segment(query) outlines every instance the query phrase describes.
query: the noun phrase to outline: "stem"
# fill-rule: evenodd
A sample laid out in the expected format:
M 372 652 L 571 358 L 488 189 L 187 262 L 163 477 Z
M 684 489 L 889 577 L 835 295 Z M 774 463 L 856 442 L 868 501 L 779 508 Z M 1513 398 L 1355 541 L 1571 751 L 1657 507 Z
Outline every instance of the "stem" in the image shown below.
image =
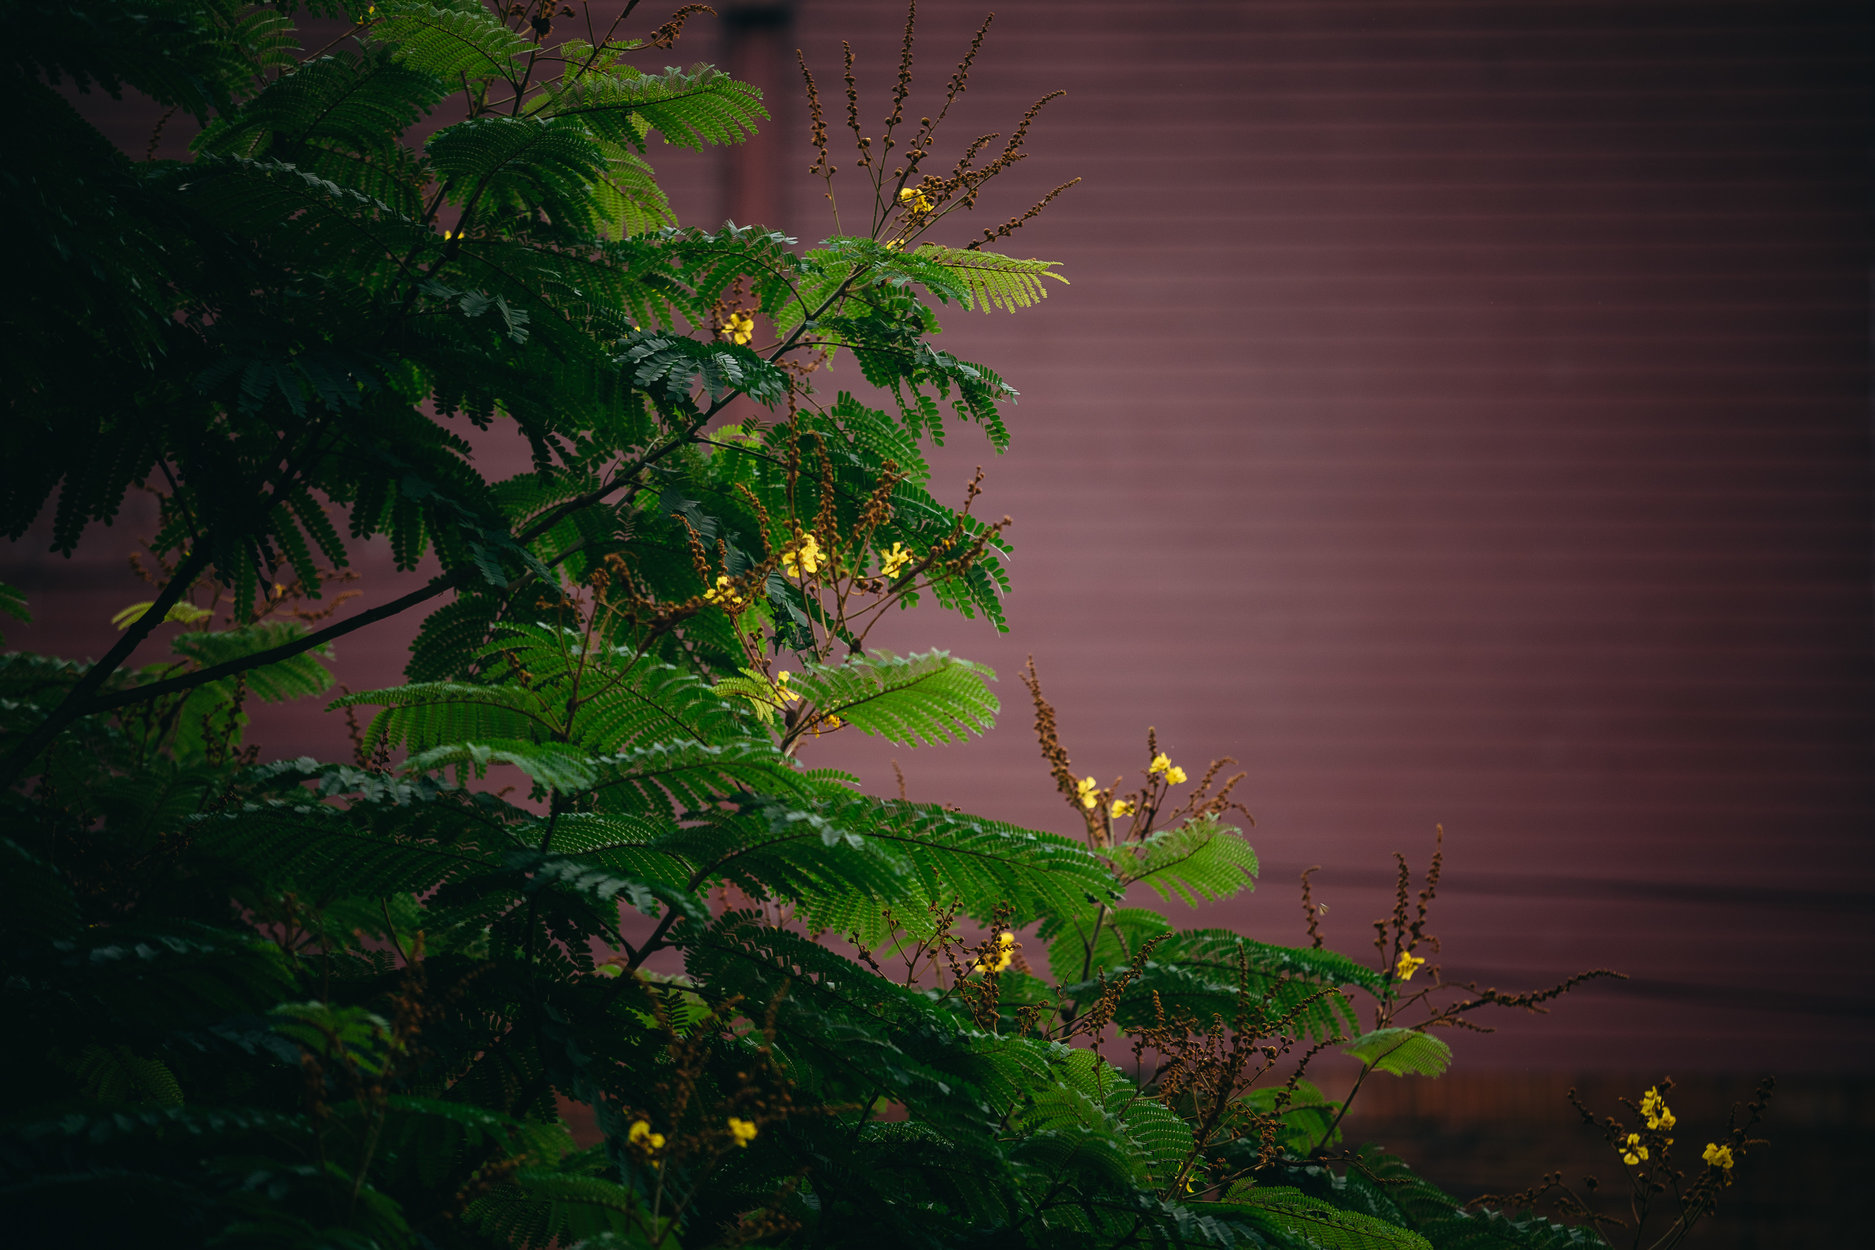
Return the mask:
M 126 630 L 115 645 L 81 677 L 49 715 L 12 750 L 0 765 L 0 788 L 10 788 L 33 760 L 65 729 L 86 714 L 116 703 L 92 697 L 108 678 L 118 670 L 134 650 L 166 617 L 169 610 L 179 601 L 211 561 L 206 546 L 198 543 L 181 563 L 148 610 Z
M 281 661 L 323 645 L 329 641 L 386 618 L 455 587 L 466 579 L 473 568 L 466 566 L 434 578 L 422 588 L 340 622 L 265 651 L 172 678 L 93 699 L 85 713 L 108 710 L 182 691 L 250 669 Z
M 1340 1108 L 1334 1118 L 1325 1129 L 1321 1137 L 1309 1153 L 1313 1154 L 1323 1149 L 1345 1115 L 1354 1098 L 1366 1078 L 1374 1069 L 1373 1065 L 1365 1065 L 1343 1101 Z

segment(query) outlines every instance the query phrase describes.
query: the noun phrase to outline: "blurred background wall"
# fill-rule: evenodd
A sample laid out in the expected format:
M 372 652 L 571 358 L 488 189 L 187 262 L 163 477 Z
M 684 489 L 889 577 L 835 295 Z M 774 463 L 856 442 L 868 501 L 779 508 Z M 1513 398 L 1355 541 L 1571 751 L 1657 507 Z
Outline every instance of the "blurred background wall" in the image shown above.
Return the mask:
M 1400 1148 L 1458 1191 L 1523 1187 L 1551 1167 L 1614 1173 L 1562 1099 L 1572 1083 L 1606 1106 L 1669 1073 L 1684 1080 L 1687 1137 L 1769 1070 L 1785 1079 L 1764 1158 L 1701 1245 L 1834 1245 L 1855 1169 L 1871 1166 L 1868 1057 L 1875 1052 L 1875 807 L 1870 454 L 1870 14 L 1861 4 L 1318 0 L 1005 0 L 928 168 L 942 173 L 969 138 L 1010 128 L 1042 91 L 1067 89 L 1035 122 L 1029 159 L 931 237 L 958 245 L 1077 174 L 1085 180 L 998 248 L 1062 261 L 1073 284 L 1019 316 L 950 314 L 944 347 L 999 370 L 1022 391 L 1007 455 L 954 428 L 936 485 L 988 469 L 985 513 L 1014 515 L 1010 633 L 918 612 L 897 622 L 887 646 L 945 646 L 1003 672 L 1004 724 L 981 743 L 909 753 L 835 737 L 814 750 L 886 792 L 900 763 L 911 795 L 1070 833 L 1077 827 L 1040 765 L 1016 671 L 1033 654 L 1078 770 L 1107 779 L 1142 768 L 1147 725 L 1186 767 L 1235 756 L 1265 871 L 1257 893 L 1194 918 L 1278 941 L 1304 941 L 1296 875 L 1313 863 L 1329 942 L 1358 953 L 1389 906 L 1394 850 L 1422 871 L 1443 823 L 1447 874 L 1434 914 L 1444 978 L 1524 990 L 1605 965 L 1631 977 L 1578 990 L 1546 1016 L 1500 1016 L 1495 1036 L 1457 1035 L 1453 1075 L 1369 1092 L 1350 1129 Z M 867 128 L 887 114 L 904 12 L 895 0 L 731 1 L 665 58 L 713 60 L 769 90 L 776 125 L 743 150 L 659 161 L 685 222 L 761 222 L 810 240 L 832 230 L 822 186 L 811 180 L 795 48 L 817 72 L 842 170 L 840 40 L 852 41 Z M 18 543 L 0 574 L 32 592 L 41 622 L 14 643 L 95 655 L 110 612 L 141 595 L 125 570 L 134 519 L 68 562 Z M 925 0 L 910 116 L 930 113 L 987 0 Z M 344 639 L 338 668 L 353 688 L 395 680 L 414 620 Z M 343 725 L 299 708 L 256 730 L 273 755 L 344 752 Z M 92 101 L 130 150 L 143 151 L 148 115 Z M 366 559 L 366 603 L 399 593 L 381 551 Z M 858 179 L 835 182 L 848 225 L 868 207 Z M 819 384 L 861 389 L 845 362 Z

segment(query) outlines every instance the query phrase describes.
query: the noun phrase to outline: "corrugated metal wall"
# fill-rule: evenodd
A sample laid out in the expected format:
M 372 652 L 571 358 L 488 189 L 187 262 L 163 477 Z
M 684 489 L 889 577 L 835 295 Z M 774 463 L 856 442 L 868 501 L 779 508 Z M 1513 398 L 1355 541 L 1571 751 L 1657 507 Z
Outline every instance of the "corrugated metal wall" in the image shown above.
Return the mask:
M 1001 5 L 968 93 L 945 126 L 953 144 L 1011 124 L 1043 89 L 1067 89 L 1034 126 L 1031 157 L 948 242 L 959 242 L 1072 175 L 1087 179 L 1003 247 L 1063 261 L 1074 284 L 1018 318 L 952 316 L 944 347 L 1002 370 L 1022 391 L 1012 452 L 990 465 L 990 511 L 1017 516 L 1010 636 L 906 618 L 903 645 L 940 641 L 1004 670 L 1005 724 L 984 746 L 901 756 L 914 793 L 1071 829 L 1029 743 L 1016 668 L 1034 652 L 1079 768 L 1105 778 L 1140 767 L 1149 722 L 1180 761 L 1227 753 L 1241 759 L 1267 871 L 1259 893 L 1210 917 L 1291 941 L 1301 934 L 1294 874 L 1316 862 L 1332 941 L 1359 947 L 1386 908 L 1392 849 L 1423 865 L 1437 821 L 1446 825 L 1449 894 L 1440 914 L 1447 976 L 1529 986 L 1600 964 L 1636 977 L 1488 1039 L 1460 1038 L 1461 1063 L 1734 1069 L 1839 1065 L 1870 1046 L 1872 860 L 1869 377 L 1869 14 L 1851 4 L 1025 2 Z M 886 114 L 900 30 L 897 4 L 806 0 L 795 31 L 826 89 L 837 80 L 840 38 L 854 40 L 869 125 Z M 984 7 L 924 3 L 913 117 L 926 112 Z M 799 154 L 785 215 L 791 231 L 818 233 L 826 214 Z M 968 432 L 953 437 L 952 481 L 989 456 Z M 890 785 L 885 751 L 855 751 L 873 785 Z

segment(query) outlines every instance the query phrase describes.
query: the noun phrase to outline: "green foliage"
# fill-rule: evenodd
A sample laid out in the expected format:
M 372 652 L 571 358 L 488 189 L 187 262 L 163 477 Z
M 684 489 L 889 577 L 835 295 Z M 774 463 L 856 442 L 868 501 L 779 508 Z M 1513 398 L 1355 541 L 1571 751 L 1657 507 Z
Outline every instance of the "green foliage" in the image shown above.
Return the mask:
M 1271 1235 L 1278 1245 L 1335 1250 L 1432 1250 L 1424 1237 L 1371 1216 L 1342 1209 L 1291 1188 L 1247 1187 L 1232 1194 L 1229 1202 L 1255 1225 Z
M 1239 831 L 1209 819 L 1196 819 L 1153 833 L 1116 858 L 1116 869 L 1127 882 L 1145 882 L 1164 898 L 1196 906 L 1201 902 L 1228 898 L 1253 885 L 1257 870 L 1257 858 Z
M 808 666 L 791 687 L 813 702 L 818 709 L 865 732 L 908 747 L 964 740 L 972 730 L 981 734 L 992 725 L 999 705 L 985 683 L 995 677 L 991 670 L 939 651 L 900 657 L 884 652 L 848 656 L 840 667 Z
M 1400 1075 L 1440 1076 L 1445 1072 L 1451 1062 L 1451 1049 L 1443 1040 L 1424 1033 L 1402 1028 L 1382 1028 L 1363 1034 L 1345 1051 L 1374 1069 Z
M 1056 262 L 1014 258 L 976 250 L 954 249 L 926 242 L 912 253 L 913 259 L 941 267 L 965 290 L 963 302 L 987 313 L 993 308 L 1011 312 L 1031 306 L 1047 296 L 1043 277 L 1066 283 L 1068 279 L 1050 270 Z
M 1016 312 L 1043 299 L 1054 265 L 919 240 L 1020 151 L 958 181 L 875 181 L 871 230 L 806 249 L 767 227 L 680 228 L 651 170 L 652 141 L 698 149 L 742 141 L 769 117 L 757 90 L 709 67 L 647 69 L 683 26 L 564 39 L 551 6 L 425 0 L 297 5 L 350 31 L 303 45 L 288 6 L 145 0 L 75 9 L 10 3 L 5 75 L 21 138 L 1 172 L 0 218 L 14 244 L 0 527 L 17 538 L 46 513 L 64 552 L 141 486 L 159 490 L 155 596 L 116 613 L 123 644 L 98 663 L 0 655 L 0 812 L 1 1059 L 12 1078 L 0 1123 L 0 1223 L 22 1244 L 402 1248 L 796 1246 L 1535 1247 L 1595 1245 L 1594 1235 L 1526 1215 L 1468 1211 L 1382 1155 L 1338 1155 L 1342 1108 L 1277 1057 L 1347 1049 L 1368 1072 L 1439 1074 L 1451 1052 L 1397 1015 L 1423 998 L 1335 951 L 1273 945 L 1124 904 L 1136 884 L 1193 907 L 1250 889 L 1258 859 L 1210 785 L 1173 811 L 1169 760 L 1154 766 L 1128 832 L 1105 801 L 1071 798 L 1085 840 L 862 791 L 853 776 L 808 764 L 822 735 L 853 731 L 909 747 L 957 742 L 993 726 L 992 671 L 939 650 L 895 655 L 865 641 L 881 616 L 924 600 L 1004 629 L 1003 529 L 941 500 L 927 454 L 953 416 L 1007 446 L 1009 383 L 932 346 L 940 306 Z M 332 698 L 355 727 L 354 759 L 262 762 L 245 740 L 247 702 L 330 697 L 329 643 L 357 625 L 430 600 L 402 685 Z M 138 89 L 202 121 L 188 160 L 135 160 L 113 149 L 54 88 Z M 314 603 L 374 535 L 406 569 L 434 557 L 437 576 L 400 600 L 337 619 Z M 825 400 L 816 369 L 844 351 L 865 383 Z M 125 657 L 171 623 L 167 660 L 137 668 Z M 505 437 L 528 467 L 492 478 L 488 448 Z M 1400 896 L 1395 955 L 1421 939 Z M 1360 1033 L 1353 993 L 1372 999 L 1378 1025 Z M 0 614 L 25 618 L 24 598 L 0 586 Z

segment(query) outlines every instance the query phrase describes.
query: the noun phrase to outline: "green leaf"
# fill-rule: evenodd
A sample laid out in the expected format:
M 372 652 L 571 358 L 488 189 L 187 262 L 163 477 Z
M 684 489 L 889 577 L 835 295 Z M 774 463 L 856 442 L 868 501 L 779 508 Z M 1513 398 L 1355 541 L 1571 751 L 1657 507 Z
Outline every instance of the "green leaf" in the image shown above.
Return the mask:
M 693 149 L 739 143 L 755 133 L 755 122 L 769 118 L 762 105 L 760 90 L 709 66 L 700 65 L 686 71 L 670 67 L 661 77 L 629 71 L 586 75 L 565 84 L 546 83 L 547 102 L 539 109 L 542 116 L 579 119 L 599 134 L 644 151 L 646 131 L 656 129 L 668 143 Z
M 1432 1250 L 1431 1244 L 1419 1234 L 1381 1220 L 1339 1208 L 1292 1188 L 1253 1186 L 1246 1182 L 1233 1187 L 1225 1206 L 1233 1212 L 1248 1216 L 1253 1224 L 1279 1238 L 1279 1244 L 1303 1250 Z
M 1137 845 L 1117 849 L 1112 858 L 1117 872 L 1130 884 L 1144 881 L 1164 898 L 1181 900 L 1191 906 L 1232 897 L 1246 888 L 1253 888 L 1258 866 L 1256 855 L 1238 829 L 1201 816 L 1176 827 L 1156 832 Z
M 1344 1052 L 1379 1070 L 1399 1075 L 1420 1075 L 1436 1077 L 1446 1072 L 1452 1057 L 1451 1048 L 1443 1040 L 1415 1030 L 1400 1028 L 1383 1028 L 1364 1034 Z
M 385 45 L 399 62 L 452 86 L 509 77 L 517 72 L 516 59 L 527 56 L 533 43 L 510 29 L 479 4 L 438 6 L 423 0 L 390 0 L 378 5 L 377 20 L 368 33 L 372 43 Z
M 977 250 L 955 249 L 927 242 L 910 253 L 914 258 L 941 266 L 967 291 L 970 306 L 988 313 L 993 307 L 1011 312 L 1039 303 L 1047 294 L 1043 277 L 1066 284 L 1068 280 L 1051 269 L 1060 262 L 1015 258 Z
M 965 740 L 972 731 L 980 734 L 992 727 L 1000 704 L 985 684 L 996 676 L 987 668 L 937 650 L 900 657 L 884 651 L 852 656 L 837 668 L 806 664 L 800 678 L 790 680 L 791 688 L 812 701 L 820 713 L 836 716 L 866 733 L 903 745 L 936 744 Z

